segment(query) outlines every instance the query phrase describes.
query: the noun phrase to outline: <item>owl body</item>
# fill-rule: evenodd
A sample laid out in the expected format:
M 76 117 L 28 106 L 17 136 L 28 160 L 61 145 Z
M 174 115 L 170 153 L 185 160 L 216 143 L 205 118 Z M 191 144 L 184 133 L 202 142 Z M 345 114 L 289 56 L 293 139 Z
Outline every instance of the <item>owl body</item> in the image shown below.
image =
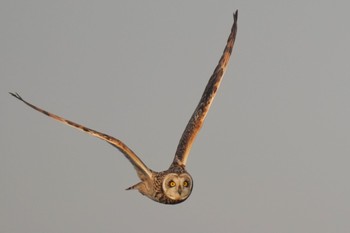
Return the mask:
M 147 178 L 139 183 L 128 188 L 127 190 L 135 189 L 139 191 L 140 193 L 157 202 L 165 204 L 177 204 L 182 202 L 186 200 L 190 195 L 192 191 L 193 187 L 193 180 L 190 174 L 186 171 L 184 167 L 180 166 L 171 166 L 169 169 L 161 172 L 152 171 L 152 178 L 149 179 Z

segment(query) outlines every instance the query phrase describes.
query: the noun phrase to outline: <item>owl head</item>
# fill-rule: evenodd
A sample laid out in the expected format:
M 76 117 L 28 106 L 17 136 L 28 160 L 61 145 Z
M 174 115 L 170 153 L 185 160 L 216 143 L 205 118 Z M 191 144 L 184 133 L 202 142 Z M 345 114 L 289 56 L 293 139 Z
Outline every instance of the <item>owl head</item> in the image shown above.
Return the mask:
M 193 181 L 191 176 L 186 172 L 184 173 L 169 173 L 165 175 L 162 184 L 162 188 L 165 196 L 173 203 L 179 203 L 187 199 L 190 195 L 192 191 L 193 185 Z

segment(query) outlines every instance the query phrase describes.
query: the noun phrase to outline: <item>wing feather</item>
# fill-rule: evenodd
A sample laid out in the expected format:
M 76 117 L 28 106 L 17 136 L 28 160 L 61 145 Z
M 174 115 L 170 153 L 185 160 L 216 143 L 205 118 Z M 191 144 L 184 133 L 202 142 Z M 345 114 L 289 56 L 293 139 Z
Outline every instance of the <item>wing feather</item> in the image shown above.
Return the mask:
M 214 98 L 219 87 L 227 67 L 234 44 L 236 36 L 237 28 L 237 24 L 238 10 L 233 15 L 234 21 L 227 43 L 219 62 L 210 78 L 198 105 L 197 106 L 186 127 L 179 142 L 175 155 L 174 162 L 173 160 L 172 166 L 176 165 L 185 166 L 189 155 L 190 150 L 194 141 L 204 122 L 206 116 L 208 112 Z
M 137 172 L 137 173 L 141 180 L 143 180 L 152 177 L 152 172 L 141 160 L 128 146 L 118 139 L 108 135 L 89 128 L 66 119 L 51 113 L 36 106 L 26 101 L 17 93 L 10 93 L 10 94 L 30 107 L 38 111 L 55 120 L 84 132 L 90 135 L 101 139 L 107 142 L 116 148 L 123 153 L 126 158 L 131 162 Z

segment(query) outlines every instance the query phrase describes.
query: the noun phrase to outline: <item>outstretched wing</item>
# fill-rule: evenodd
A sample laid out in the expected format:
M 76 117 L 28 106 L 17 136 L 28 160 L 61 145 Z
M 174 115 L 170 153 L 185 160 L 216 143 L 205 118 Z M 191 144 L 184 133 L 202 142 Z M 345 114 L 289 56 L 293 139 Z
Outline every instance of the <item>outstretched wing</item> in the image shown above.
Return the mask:
M 175 165 L 185 166 L 189 155 L 189 153 L 196 136 L 201 128 L 214 98 L 219 87 L 223 76 L 226 70 L 234 44 L 236 36 L 237 28 L 237 24 L 238 10 L 233 15 L 234 21 L 227 43 L 219 62 L 210 78 L 198 105 L 195 110 L 186 127 L 179 142 L 175 156 L 172 166 Z
M 56 115 L 37 107 L 26 101 L 17 93 L 10 93 L 10 94 L 32 108 L 62 123 L 77 129 L 95 137 L 99 138 L 109 143 L 113 146 L 120 150 L 125 156 L 133 165 L 137 172 L 137 173 L 141 180 L 144 180 L 152 177 L 152 172 L 140 159 L 129 147 L 119 140 L 113 137 L 86 127 Z

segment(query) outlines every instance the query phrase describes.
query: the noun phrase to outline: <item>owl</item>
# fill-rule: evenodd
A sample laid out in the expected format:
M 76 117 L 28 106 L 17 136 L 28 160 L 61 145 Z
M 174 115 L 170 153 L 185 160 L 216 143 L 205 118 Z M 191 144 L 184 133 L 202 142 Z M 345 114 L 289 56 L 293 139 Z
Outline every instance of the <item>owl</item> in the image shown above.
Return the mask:
M 131 163 L 135 169 L 140 180 L 140 182 L 126 189 L 129 190 L 138 190 L 140 193 L 157 202 L 165 204 L 177 204 L 186 200 L 191 194 L 193 186 L 193 180 L 191 176 L 186 170 L 186 163 L 193 143 L 204 122 L 206 116 L 222 80 L 224 74 L 227 68 L 230 57 L 234 44 L 236 36 L 238 11 L 233 14 L 234 22 L 224 50 L 219 62 L 210 78 L 202 96 L 181 137 L 173 160 L 170 166 L 167 170 L 160 172 L 153 171 L 145 165 L 142 161 L 128 146 L 118 139 L 76 123 L 42 109 L 26 101 L 17 93 L 10 93 L 10 94 L 30 107 L 57 121 L 82 131 L 90 135 L 101 139 L 107 142 L 119 150 Z

